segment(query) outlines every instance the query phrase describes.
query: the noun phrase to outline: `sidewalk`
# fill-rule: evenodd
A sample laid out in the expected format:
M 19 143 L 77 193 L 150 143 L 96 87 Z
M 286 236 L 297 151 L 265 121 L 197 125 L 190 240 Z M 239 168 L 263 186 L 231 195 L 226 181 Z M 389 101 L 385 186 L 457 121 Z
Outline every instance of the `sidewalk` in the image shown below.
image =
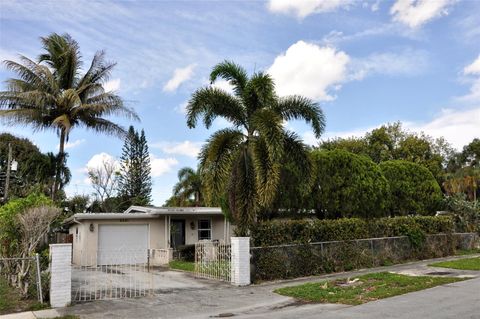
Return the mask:
M 480 277 L 480 272 L 430 267 L 426 265 L 438 261 L 452 260 L 464 258 L 479 257 L 480 253 L 475 255 L 446 257 L 407 263 L 390 266 L 373 268 L 341 273 L 264 283 L 245 287 L 234 287 L 227 284 L 210 283 L 204 280 L 200 280 L 204 285 L 200 288 L 188 288 L 155 294 L 155 296 L 135 299 L 125 299 L 89 302 L 75 305 L 65 308 L 56 309 L 56 313 L 38 312 L 26 313 L 30 316 L 23 317 L 24 313 L 8 316 L 10 317 L 0 316 L 1 319 L 51 318 L 60 315 L 72 314 L 85 318 L 178 318 L 205 318 L 218 316 L 268 314 L 290 307 L 295 304 L 294 299 L 272 293 L 277 288 L 311 282 L 315 282 L 333 279 L 358 276 L 363 274 L 387 271 L 415 275 L 420 275 L 436 271 L 449 272 L 447 276 Z M 328 312 L 351 306 L 323 304 L 316 308 Z M 297 306 L 299 310 L 309 306 Z
M 55 318 L 61 316 L 63 316 L 55 309 L 45 309 L 47 310 L 31 311 L 11 314 L 5 315 L 0 315 L 0 319 L 27 319 L 48 318 Z

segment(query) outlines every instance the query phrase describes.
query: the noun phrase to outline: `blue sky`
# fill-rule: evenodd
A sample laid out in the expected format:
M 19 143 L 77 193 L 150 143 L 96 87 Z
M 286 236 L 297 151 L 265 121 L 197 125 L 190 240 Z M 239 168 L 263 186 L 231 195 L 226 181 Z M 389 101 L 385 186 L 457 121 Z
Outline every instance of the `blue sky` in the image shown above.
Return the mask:
M 170 196 L 178 169 L 184 166 L 196 166 L 196 156 L 202 144 L 214 130 L 228 125 L 225 121 L 217 120 L 210 130 L 200 127 L 188 129 L 185 123 L 184 107 L 193 90 L 208 84 L 207 77 L 212 66 L 227 58 L 244 66 L 249 72 L 265 70 L 274 77 L 279 95 L 302 94 L 319 102 L 327 117 L 327 127 L 323 138 L 358 135 L 387 122 L 402 121 L 408 130 L 421 131 L 435 137 L 443 136 L 457 149 L 479 135 L 480 110 L 480 1 L 430 0 L 361 1 L 337 0 L 287 1 L 283 0 L 257 1 L 21 1 L 3 0 L 0 4 L 0 59 L 16 59 L 18 53 L 34 58 L 41 52 L 39 38 L 52 32 L 68 33 L 79 42 L 85 63 L 89 62 L 96 50 L 105 50 L 109 59 L 119 63 L 105 87 L 118 92 L 139 114 L 142 122 L 132 124 L 145 130 L 150 147 L 154 180 L 153 196 L 154 204 L 160 205 Z M 68 162 L 74 177 L 67 189 L 68 195 L 92 193 L 85 176 L 85 167 L 98 165 L 102 157 L 119 158 L 123 141 L 76 128 L 72 133 L 68 146 L 69 157 Z M 7 131 L 33 140 L 44 152 L 57 150 L 58 139 L 54 132 L 32 133 L 30 128 L 0 126 L 0 131 Z M 309 144 L 317 144 L 308 126 L 301 122 L 289 122 L 286 127 L 297 132 Z M 1 82 L 13 75 L 2 68 L 0 74 Z M 228 90 L 228 84 L 220 82 L 218 86 Z M 125 127 L 131 123 L 119 120 Z

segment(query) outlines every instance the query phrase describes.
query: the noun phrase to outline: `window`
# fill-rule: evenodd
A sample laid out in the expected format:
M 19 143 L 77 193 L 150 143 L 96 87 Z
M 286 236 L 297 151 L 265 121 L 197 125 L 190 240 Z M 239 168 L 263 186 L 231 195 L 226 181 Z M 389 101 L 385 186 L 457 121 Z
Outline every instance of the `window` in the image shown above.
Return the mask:
M 198 240 L 211 240 L 211 220 L 209 219 L 201 219 L 203 220 L 198 220 Z

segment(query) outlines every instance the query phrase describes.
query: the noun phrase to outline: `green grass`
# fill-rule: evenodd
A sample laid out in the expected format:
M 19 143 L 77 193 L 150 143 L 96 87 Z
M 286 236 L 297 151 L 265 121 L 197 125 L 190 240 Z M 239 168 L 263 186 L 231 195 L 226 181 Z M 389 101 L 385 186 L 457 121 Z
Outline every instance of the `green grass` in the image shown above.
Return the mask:
M 450 261 L 439 262 L 428 265 L 430 266 L 448 268 L 458 269 L 463 270 L 469 270 L 480 271 L 480 257 L 475 257 L 477 258 L 467 258 Z
M 40 304 L 37 300 L 25 299 L 23 298 L 18 290 L 9 286 L 4 278 L 0 277 L 0 315 L 10 313 L 26 311 L 43 309 L 47 306 Z
M 194 272 L 195 268 L 195 264 L 194 262 L 190 262 L 184 261 L 174 260 L 169 263 L 170 268 L 180 270 L 192 272 Z
M 353 284 L 345 285 L 346 279 L 330 281 L 326 281 L 318 283 L 309 283 L 301 285 L 277 289 L 275 292 L 279 294 L 296 298 L 303 301 L 326 303 L 338 303 L 352 305 L 357 305 L 376 300 L 390 297 L 459 281 L 464 280 L 460 278 L 421 276 L 410 276 L 385 272 L 354 277 L 350 279 L 358 278 L 359 280 Z
M 457 250 L 455 253 L 455 255 L 464 256 L 462 255 L 467 255 L 476 254 L 480 253 L 480 248 L 476 248 L 478 249 L 470 249 L 466 250 L 466 249 Z

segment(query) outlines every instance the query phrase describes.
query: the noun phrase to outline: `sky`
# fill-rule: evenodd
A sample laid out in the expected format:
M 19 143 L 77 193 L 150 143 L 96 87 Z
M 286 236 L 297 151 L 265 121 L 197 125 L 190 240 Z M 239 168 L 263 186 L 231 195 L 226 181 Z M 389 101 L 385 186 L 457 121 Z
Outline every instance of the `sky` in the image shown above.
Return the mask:
M 54 33 L 68 33 L 79 42 L 85 68 L 97 50 L 104 50 L 108 60 L 118 63 L 104 88 L 117 92 L 140 116 L 141 122 L 129 122 L 123 119 L 114 119 L 126 127 L 132 123 L 137 129 L 144 129 L 149 143 L 153 182 L 153 204 L 162 205 L 171 194 L 179 169 L 186 166 L 196 167 L 198 153 L 204 142 L 214 131 L 229 125 L 225 120 L 217 119 L 209 130 L 200 125 L 193 129 L 186 127 L 185 107 L 192 93 L 198 88 L 209 85 L 208 77 L 212 66 L 226 59 L 234 61 L 250 72 L 267 71 L 275 80 L 278 96 L 301 94 L 318 102 L 326 117 L 327 125 L 323 138 L 358 136 L 382 124 L 401 121 L 406 129 L 438 137 L 444 136 L 455 148 L 460 149 L 475 137 L 480 137 L 480 1 L 442 0 L 379 0 L 367 1 L 339 0 L 201 1 L 67 1 L 23 1 L 1 0 L 0 5 L 0 60 L 18 60 L 19 53 L 35 59 L 41 52 L 40 37 Z M 66 189 L 68 195 L 92 194 L 85 168 L 98 166 L 104 158 L 119 159 L 123 140 L 78 128 L 72 131 L 67 145 L 68 161 L 73 177 Z M 11 127 L 0 124 L 0 130 L 29 138 L 44 152 L 58 151 L 58 136 L 52 131 L 33 133 L 30 127 Z M 284 124 L 302 137 L 307 144 L 318 144 L 309 126 L 299 120 Z M 5 90 L 4 81 L 14 75 L 2 67 L 0 71 L 1 90 Z M 220 82 L 214 85 L 230 91 L 228 83 Z

